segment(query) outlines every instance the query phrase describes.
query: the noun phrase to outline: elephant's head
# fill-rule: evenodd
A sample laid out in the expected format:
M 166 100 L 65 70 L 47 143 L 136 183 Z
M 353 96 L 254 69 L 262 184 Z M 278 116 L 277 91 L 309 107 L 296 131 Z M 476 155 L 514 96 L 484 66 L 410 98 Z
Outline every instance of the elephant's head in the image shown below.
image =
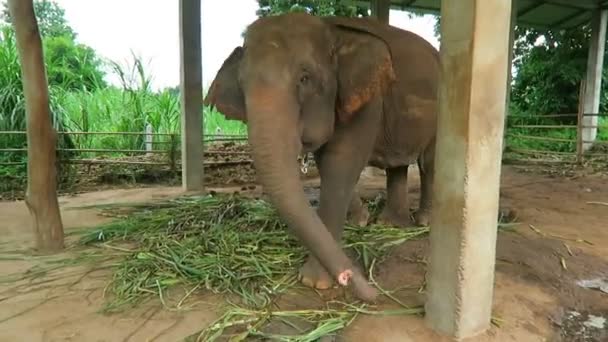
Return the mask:
M 350 119 L 373 97 L 381 93 L 394 78 L 390 51 L 386 43 L 374 33 L 380 24 L 372 21 L 337 18 L 319 18 L 301 12 L 258 19 L 246 29 L 243 47 L 236 47 L 220 68 L 205 100 L 205 104 L 214 106 L 227 117 L 247 122 L 249 138 L 257 174 L 271 200 L 288 224 L 331 274 L 337 277 L 352 269 L 352 265 L 307 202 L 300 181 L 296 160 L 298 154 L 303 151 L 314 151 L 330 140 L 336 125 L 347 125 Z

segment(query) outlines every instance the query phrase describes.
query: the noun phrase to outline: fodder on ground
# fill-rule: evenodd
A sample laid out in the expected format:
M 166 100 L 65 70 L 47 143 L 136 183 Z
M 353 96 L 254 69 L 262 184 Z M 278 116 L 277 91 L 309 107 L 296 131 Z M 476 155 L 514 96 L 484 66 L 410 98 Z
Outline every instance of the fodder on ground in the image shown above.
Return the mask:
M 293 310 L 284 310 L 276 306 L 277 299 L 297 285 L 297 269 L 305 260 L 306 252 L 283 224 L 273 207 L 264 200 L 235 195 L 215 195 L 180 198 L 161 203 L 124 206 L 114 205 L 100 208 L 108 215 L 115 216 L 116 220 L 92 230 L 88 229 L 77 232 L 76 255 L 63 261 L 53 260 L 47 267 L 41 266 L 28 276 L 42 276 L 62 265 L 92 264 L 113 270 L 113 276 L 107 287 L 107 300 L 103 312 L 117 312 L 155 298 L 168 308 L 168 295 L 172 289 L 183 289 L 185 294 L 179 298 L 175 306 L 178 310 L 197 291 L 204 290 L 222 294 L 227 300 L 227 310 L 218 320 L 188 339 L 200 341 L 211 341 L 221 337 L 231 336 L 237 340 L 257 338 L 287 341 L 313 341 L 336 332 L 347 326 L 359 315 L 422 314 L 422 308 L 408 308 L 389 292 L 379 287 L 374 278 L 374 265 L 382 261 L 392 247 L 428 234 L 427 227 L 406 229 L 376 225 L 361 227 L 345 226 L 344 247 L 354 253 L 362 263 L 372 283 L 383 294 L 399 305 L 399 309 L 379 310 L 354 300 L 332 301 L 321 307 Z M 278 323 L 291 327 L 290 335 L 279 335 L 268 327 Z M 381 208 L 381 202 L 370 202 L 373 217 Z

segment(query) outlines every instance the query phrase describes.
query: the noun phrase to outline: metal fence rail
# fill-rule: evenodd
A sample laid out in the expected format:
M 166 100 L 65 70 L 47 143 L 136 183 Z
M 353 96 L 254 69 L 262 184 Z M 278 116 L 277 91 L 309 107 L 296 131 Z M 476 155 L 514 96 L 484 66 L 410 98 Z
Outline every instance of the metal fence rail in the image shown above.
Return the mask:
M 505 151 L 508 156 L 503 160 L 523 162 L 568 163 L 582 163 L 586 160 L 599 158 L 608 160 L 608 147 L 605 152 L 589 152 L 583 146 L 608 146 L 608 141 L 594 140 L 584 140 L 584 129 L 596 129 L 599 136 L 600 129 L 605 129 L 600 125 L 585 125 L 585 118 L 592 117 L 608 117 L 606 113 L 584 113 L 583 102 L 585 91 L 585 83 L 581 82 L 579 94 L 579 101 L 577 113 L 565 113 L 529 116 L 523 115 L 509 115 L 507 119 L 506 136 L 509 143 L 509 138 L 527 141 L 544 142 L 563 148 L 559 151 L 550 148 L 544 149 L 529 149 L 514 147 L 507 144 Z M 570 138 L 540 135 L 535 135 L 529 131 L 539 131 L 558 130 L 568 133 L 564 134 L 575 138 Z M 545 120 L 558 121 L 569 118 L 576 123 L 562 124 L 549 123 Z M 531 124 L 527 122 L 520 122 L 529 120 L 544 121 L 543 123 Z M 513 130 L 530 130 L 524 133 L 514 133 Z M 516 124 L 509 124 L 511 120 L 520 121 Z
M 608 160 L 608 141 L 595 140 L 594 141 L 583 140 L 583 130 L 587 128 L 605 129 L 600 125 L 591 126 L 583 124 L 583 118 L 591 116 L 602 117 L 608 117 L 608 114 L 578 112 L 580 113 L 553 114 L 537 116 L 515 115 L 509 115 L 506 130 L 506 137 L 525 141 L 533 141 L 562 147 L 561 151 L 554 148 L 522 148 L 507 144 L 505 160 L 523 162 L 570 163 L 580 163 L 587 159 L 593 159 L 600 158 Z M 181 152 L 179 145 L 181 144 L 180 135 L 176 133 L 126 132 L 71 132 L 59 131 L 56 135 L 83 136 L 112 136 L 116 137 L 143 136 L 149 139 L 145 142 L 147 149 L 121 148 L 56 148 L 59 153 L 72 153 L 80 155 L 89 154 L 97 155 L 110 154 L 159 156 L 166 155 L 166 158 L 150 161 L 107 159 L 81 158 L 59 158 L 59 162 L 70 164 L 160 165 L 168 165 L 173 168 L 180 164 L 179 159 Z M 242 142 L 247 143 L 247 135 L 225 134 L 206 134 L 203 140 L 209 148 L 203 152 L 208 156 L 245 157 L 250 153 L 246 151 L 226 151 L 212 147 L 214 143 L 229 142 Z M 210 166 L 233 165 L 252 163 L 251 158 L 243 160 L 203 161 L 204 165 Z M 576 124 L 529 124 L 530 120 L 543 121 L 557 118 L 576 118 Z M 575 138 L 563 138 L 542 135 L 534 132 L 550 130 L 570 131 L 569 135 Z M 0 155 L 27 153 L 27 147 L 9 147 L 0 149 Z M 606 152 L 595 152 L 583 151 L 584 144 L 592 144 L 596 146 L 606 146 Z M 0 161 L 0 166 L 15 166 L 28 164 L 24 161 Z M 11 135 L 26 135 L 26 131 L 0 131 L 0 136 Z M 516 124 L 508 124 L 511 120 L 516 120 Z
M 583 125 L 583 118 L 594 116 L 597 117 L 608 117 L 608 114 L 592 113 L 576 113 L 572 114 L 556 114 L 536 116 L 516 115 L 509 115 L 507 120 L 524 121 L 530 120 L 542 121 L 548 119 L 559 118 L 563 119 L 568 118 L 576 119 L 576 125 L 568 124 L 507 124 L 507 138 L 551 144 L 553 148 L 528 148 L 514 147 L 513 144 L 507 144 L 506 149 L 508 156 L 505 160 L 522 162 L 573 163 L 581 163 L 588 159 L 605 158 L 608 160 L 608 153 L 598 152 L 590 152 L 583 149 L 584 145 L 589 144 L 595 146 L 608 146 L 608 141 L 596 140 L 584 140 L 583 135 L 584 129 L 598 129 L 598 131 L 604 128 L 600 125 Z M 546 136 L 546 134 L 534 133 L 536 131 L 555 131 L 557 130 L 562 131 L 564 135 L 574 136 L 574 138 L 566 138 L 551 136 Z M 561 150 L 557 150 L 556 147 L 561 147 Z M 516 132 L 516 130 L 521 130 L 524 132 Z
M 82 155 L 86 153 L 93 154 L 106 154 L 110 153 L 114 154 L 133 155 L 164 155 L 168 156 L 164 160 L 152 161 L 123 160 L 111 159 L 65 158 L 60 158 L 58 162 L 69 164 L 93 164 L 162 165 L 168 165 L 173 168 L 180 163 L 177 157 L 181 154 L 180 143 L 180 135 L 175 133 L 128 132 L 71 132 L 62 131 L 55 133 L 58 135 L 68 135 L 73 136 L 84 135 L 119 136 L 123 137 L 128 136 L 144 136 L 150 139 L 146 144 L 147 149 L 103 148 L 56 148 L 57 152 L 62 153 L 69 152 Z M 247 142 L 247 135 L 218 134 L 206 134 L 203 141 L 208 145 L 212 146 L 216 143 L 225 142 Z M 212 148 L 204 151 L 204 155 L 223 156 L 248 156 L 250 152 L 225 151 Z M 243 160 L 206 161 L 202 164 L 212 167 L 215 166 L 245 164 L 252 163 L 251 158 Z M 4 154 L 27 153 L 27 147 L 10 148 L 0 148 L 0 155 Z M 0 136 L 7 135 L 26 135 L 26 131 L 0 131 Z M 0 162 L 0 166 L 15 166 L 28 164 L 26 161 L 10 162 Z M 161 137 L 168 138 L 168 141 L 155 141 L 154 137 Z M 160 145 L 159 148 L 152 148 L 151 145 Z

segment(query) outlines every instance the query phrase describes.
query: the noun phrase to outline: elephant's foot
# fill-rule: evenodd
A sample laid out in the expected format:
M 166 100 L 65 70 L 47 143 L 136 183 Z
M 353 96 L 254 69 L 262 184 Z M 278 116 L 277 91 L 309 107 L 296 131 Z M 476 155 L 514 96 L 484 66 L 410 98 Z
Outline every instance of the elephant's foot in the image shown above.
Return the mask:
M 366 205 L 362 205 L 356 208 L 353 208 L 349 211 L 347 221 L 349 224 L 362 227 L 367 226 L 370 216 L 369 210 Z
M 399 227 L 403 228 L 410 227 L 412 222 L 409 210 L 398 210 L 390 209 L 389 207 L 385 207 L 382 212 L 378 218 L 377 223 L 385 225 Z
M 414 223 L 418 226 L 422 227 L 426 227 L 429 226 L 430 222 L 430 210 L 426 209 L 420 209 L 414 213 Z
M 299 280 L 305 285 L 309 287 L 323 290 L 333 287 L 334 282 L 331 276 L 319 262 L 315 257 L 309 256 L 307 260 L 304 265 L 300 269 L 299 276 Z

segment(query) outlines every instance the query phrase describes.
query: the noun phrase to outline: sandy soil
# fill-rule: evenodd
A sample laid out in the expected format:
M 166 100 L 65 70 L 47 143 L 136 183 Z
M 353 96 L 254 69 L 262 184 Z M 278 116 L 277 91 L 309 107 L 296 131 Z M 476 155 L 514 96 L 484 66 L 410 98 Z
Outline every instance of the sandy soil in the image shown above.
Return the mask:
M 608 319 L 608 294 L 577 286 L 576 280 L 608 276 L 608 206 L 588 202 L 608 202 L 608 177 L 600 175 L 575 176 L 569 178 L 517 171 L 512 167 L 504 167 L 501 205 L 515 209 L 520 223 L 515 232 L 500 232 L 498 241 L 494 314 L 503 320 L 500 327 L 495 327 L 470 341 L 608 341 L 608 323 L 600 329 L 585 326 L 590 314 Z M 42 276 L 33 283 L 0 283 L 0 341 L 178 341 L 208 325 L 220 314 L 221 298 L 209 295 L 196 297 L 198 305 L 182 311 L 169 310 L 154 302 L 125 313 L 106 315 L 98 312 L 103 302 L 103 290 L 111 274 L 106 268 L 88 274 L 83 268 L 61 268 L 53 279 Z M 180 189 L 175 187 L 150 187 L 146 188 L 101 191 L 60 198 L 64 221 L 67 232 L 82 226 L 91 227 L 109 220 L 94 210 L 77 208 L 93 204 L 153 201 L 181 195 Z M 378 281 L 387 290 L 409 284 L 413 285 L 394 294 L 403 302 L 413 305 L 421 304 L 425 296 L 417 291 L 423 284 L 428 246 L 426 240 L 409 242 L 395 249 L 387 261 L 378 266 Z M 376 317 L 360 316 L 336 340 L 345 341 L 448 341 L 428 330 L 421 317 L 411 316 Z M 27 210 L 23 202 L 0 202 L 1 231 L 0 244 L 0 273 L 4 275 L 26 270 L 36 262 L 36 258 L 21 255 L 14 251 L 30 247 L 31 235 Z M 384 185 L 383 176 L 369 175 L 363 178 L 360 185 L 363 196 L 375 196 Z M 306 291 L 282 300 L 285 306 L 309 306 L 319 299 L 317 293 Z M 417 177 L 413 174 L 410 193 L 416 197 L 418 193 Z M 382 299 L 379 306 L 389 308 L 394 305 L 387 299 Z M 323 298 L 336 296 L 335 290 L 321 292 Z M 578 312 L 578 316 L 567 315 L 570 310 Z M 417 206 L 417 198 L 413 198 L 411 204 Z M 315 185 L 315 180 L 307 182 L 310 187 Z M 223 189 L 227 191 L 242 190 L 238 188 Z M 589 242 L 576 242 L 579 238 Z M 582 338 L 581 332 L 590 336 Z

